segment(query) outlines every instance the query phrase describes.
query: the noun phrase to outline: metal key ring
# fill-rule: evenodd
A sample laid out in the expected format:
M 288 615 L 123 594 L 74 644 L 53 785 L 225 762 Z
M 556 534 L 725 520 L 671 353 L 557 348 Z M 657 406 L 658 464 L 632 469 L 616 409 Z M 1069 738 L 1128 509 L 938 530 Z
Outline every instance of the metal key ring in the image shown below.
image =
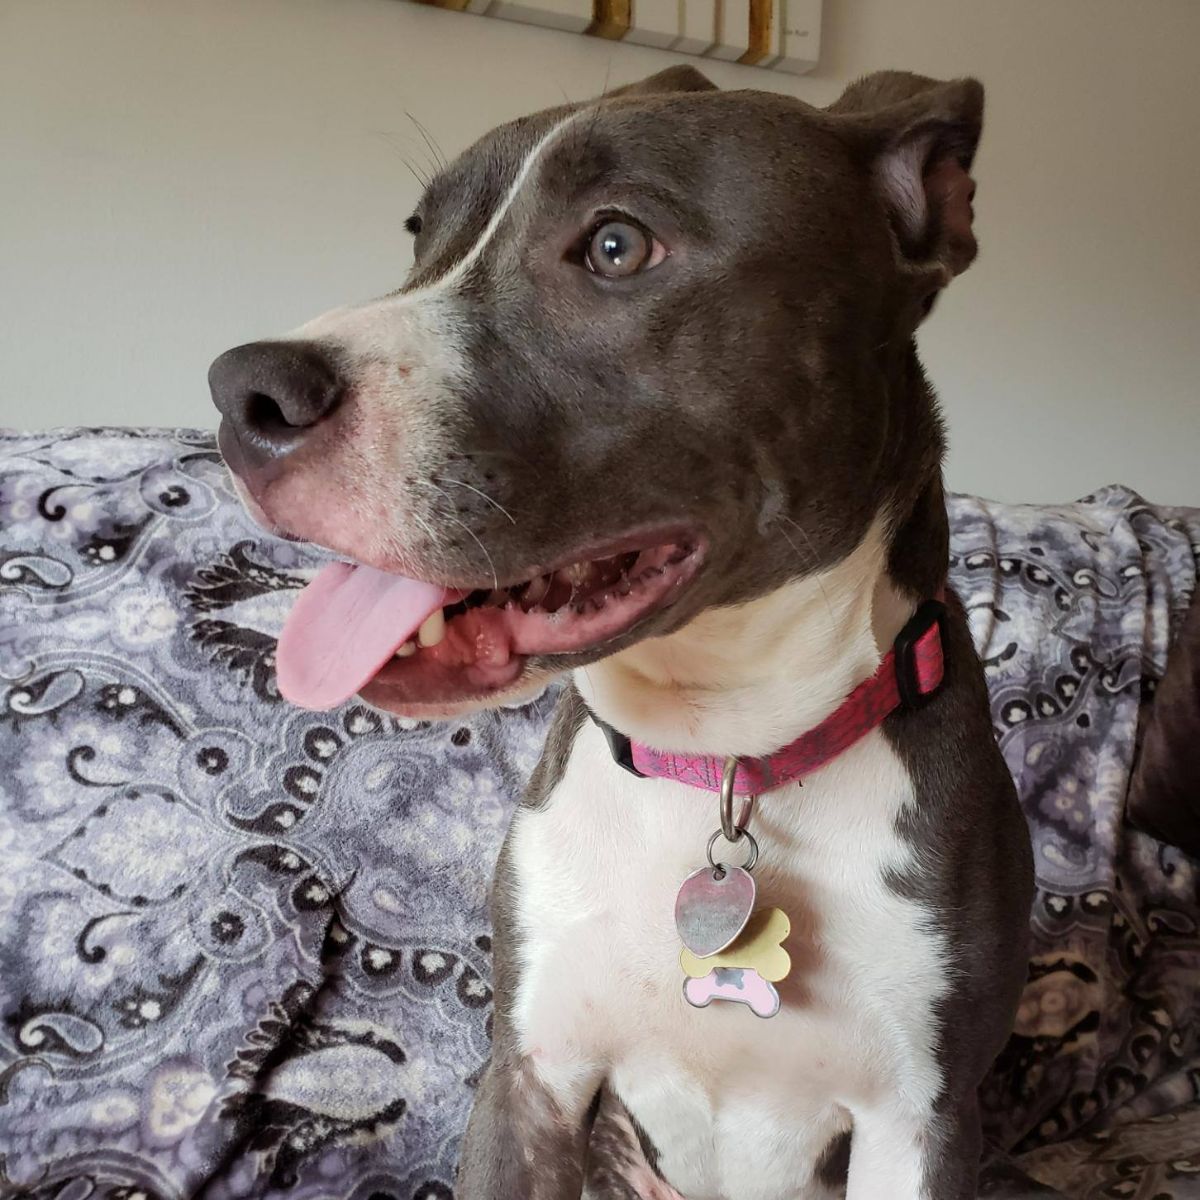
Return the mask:
M 749 844 L 750 852 L 746 861 L 740 865 L 742 870 L 751 872 L 756 864 L 759 856 L 759 848 L 756 839 L 746 830 L 742 830 L 738 839 Z M 722 877 L 728 868 L 734 865 L 714 860 L 713 851 L 717 839 L 723 835 L 721 830 L 716 830 L 711 836 L 707 844 L 706 854 L 709 865 Z
M 745 797 L 736 824 L 733 818 L 733 788 L 739 760 L 736 756 L 730 756 L 725 760 L 720 796 L 720 810 L 721 832 L 728 842 L 735 843 L 745 834 L 753 813 L 756 797 L 751 795 Z

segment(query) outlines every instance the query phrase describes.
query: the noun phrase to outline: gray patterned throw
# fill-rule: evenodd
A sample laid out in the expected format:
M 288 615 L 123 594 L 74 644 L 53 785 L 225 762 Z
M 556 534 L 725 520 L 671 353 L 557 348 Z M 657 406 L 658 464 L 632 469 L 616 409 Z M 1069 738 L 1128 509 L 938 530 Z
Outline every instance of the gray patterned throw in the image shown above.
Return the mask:
M 446 1200 L 474 1082 L 487 1054 L 491 995 L 486 890 L 509 811 L 535 761 L 553 697 L 450 725 L 400 723 L 352 703 L 329 715 L 297 711 L 278 699 L 272 665 L 275 638 L 293 593 L 320 561 L 311 550 L 267 537 L 241 512 L 207 433 L 92 430 L 0 437 L 0 1193 L 59 1200 L 286 1197 L 290 1200 Z M 964 599 L 989 676 L 996 732 L 1019 786 L 1034 837 L 1039 887 L 1033 918 L 1035 952 L 1015 1034 L 984 1090 L 993 1160 L 985 1195 L 1200 1199 L 1200 906 L 1197 862 L 1122 823 L 1140 701 L 1163 670 L 1170 635 L 1195 589 L 1200 511 L 1153 508 L 1125 489 L 1108 488 L 1072 506 L 1037 508 L 952 499 L 952 584 Z

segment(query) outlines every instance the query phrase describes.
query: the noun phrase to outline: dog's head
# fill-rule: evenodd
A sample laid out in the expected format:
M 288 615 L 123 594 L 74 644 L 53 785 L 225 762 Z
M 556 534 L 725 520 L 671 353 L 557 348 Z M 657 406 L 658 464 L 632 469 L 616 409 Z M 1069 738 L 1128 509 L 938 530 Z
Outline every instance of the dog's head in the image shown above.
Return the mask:
M 980 131 L 982 90 L 973 80 L 942 83 L 894 72 L 866 78 L 825 111 L 772 93 L 718 91 L 692 68 L 676 68 L 596 101 L 553 109 L 499 127 L 436 176 L 409 220 L 416 260 L 405 286 L 383 299 L 325 314 L 284 339 L 242 346 L 219 357 L 209 376 L 222 419 L 219 443 L 251 511 L 270 529 L 329 547 L 355 564 L 329 567 L 299 600 L 279 646 L 280 687 L 297 703 L 326 707 L 354 693 L 395 712 L 441 715 L 530 693 L 552 675 L 679 628 L 707 608 L 742 603 L 845 557 L 881 513 L 901 523 L 939 478 L 942 437 L 912 350 L 913 333 L 941 288 L 973 259 L 970 165 Z

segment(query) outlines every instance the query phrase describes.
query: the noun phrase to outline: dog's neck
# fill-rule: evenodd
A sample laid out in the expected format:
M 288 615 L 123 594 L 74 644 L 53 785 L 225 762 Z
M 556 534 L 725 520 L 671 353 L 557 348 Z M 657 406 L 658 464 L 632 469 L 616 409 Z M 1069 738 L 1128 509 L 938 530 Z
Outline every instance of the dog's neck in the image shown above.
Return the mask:
M 720 755 L 764 756 L 789 743 L 833 712 L 854 686 L 871 675 L 922 597 L 903 593 L 888 573 L 889 545 L 883 520 L 876 520 L 857 548 L 833 568 L 791 583 L 747 604 L 706 611 L 674 635 L 646 641 L 575 673 L 575 683 L 587 704 L 605 721 L 629 737 L 661 749 Z

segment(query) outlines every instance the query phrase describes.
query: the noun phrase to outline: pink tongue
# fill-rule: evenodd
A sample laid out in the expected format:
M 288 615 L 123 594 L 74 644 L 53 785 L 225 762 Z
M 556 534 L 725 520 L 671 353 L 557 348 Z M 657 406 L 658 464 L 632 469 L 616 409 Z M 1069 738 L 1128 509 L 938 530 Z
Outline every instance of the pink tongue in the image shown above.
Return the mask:
M 327 565 L 300 593 L 286 621 L 277 646 L 276 661 L 279 690 L 285 699 L 304 709 L 332 709 L 358 692 L 444 602 L 447 593 L 442 587 L 386 573 L 364 566 L 340 562 Z

